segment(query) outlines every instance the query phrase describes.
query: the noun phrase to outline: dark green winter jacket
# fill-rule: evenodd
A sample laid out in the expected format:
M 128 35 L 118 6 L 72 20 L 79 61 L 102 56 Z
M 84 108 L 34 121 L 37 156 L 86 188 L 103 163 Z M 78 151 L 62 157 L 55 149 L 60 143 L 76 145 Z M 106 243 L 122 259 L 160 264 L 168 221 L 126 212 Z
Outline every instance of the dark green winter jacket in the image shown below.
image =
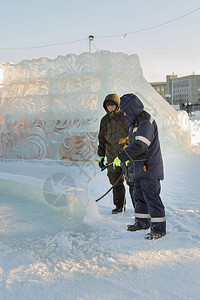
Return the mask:
M 120 101 L 115 100 L 114 102 L 116 103 L 117 107 L 115 111 L 113 112 L 109 112 L 106 107 L 105 103 L 106 101 L 104 100 L 103 106 L 107 114 L 102 118 L 100 124 L 100 128 L 98 138 L 99 139 L 98 152 L 97 152 L 99 156 L 106 156 L 108 164 L 112 162 L 115 159 L 119 152 L 123 150 L 128 144 L 128 126 L 125 120 L 124 115 L 120 111 L 119 104 L 120 106 Z

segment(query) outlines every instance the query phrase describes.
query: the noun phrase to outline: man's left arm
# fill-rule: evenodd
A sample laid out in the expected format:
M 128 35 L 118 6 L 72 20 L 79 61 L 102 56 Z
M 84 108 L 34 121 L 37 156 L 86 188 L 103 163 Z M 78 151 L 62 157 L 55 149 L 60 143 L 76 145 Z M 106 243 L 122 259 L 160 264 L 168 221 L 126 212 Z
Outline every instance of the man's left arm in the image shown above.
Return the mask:
M 150 146 L 153 139 L 154 133 L 154 128 L 153 123 L 147 120 L 143 120 L 139 122 L 137 130 L 134 139 L 133 143 L 129 144 L 127 148 L 120 152 L 118 156 L 121 161 L 124 162 L 128 160 L 134 160 L 145 159 L 148 148 Z

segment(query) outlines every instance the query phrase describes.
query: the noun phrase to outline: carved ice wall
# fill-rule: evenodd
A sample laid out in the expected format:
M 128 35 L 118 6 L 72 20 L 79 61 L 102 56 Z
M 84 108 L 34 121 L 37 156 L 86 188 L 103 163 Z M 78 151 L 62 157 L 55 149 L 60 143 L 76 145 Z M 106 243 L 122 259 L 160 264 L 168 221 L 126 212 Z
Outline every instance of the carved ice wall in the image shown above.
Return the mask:
M 126 93 L 132 92 L 139 96 L 143 102 L 147 111 L 151 113 L 158 123 L 161 142 L 163 152 L 177 150 L 190 149 L 190 141 L 189 120 L 184 113 L 177 113 L 150 85 L 144 78 L 137 55 L 128 55 L 121 53 L 112 53 L 105 51 L 98 51 L 94 53 L 84 53 L 80 55 L 74 55 L 60 56 L 53 60 L 42 58 L 29 61 L 25 60 L 16 65 L 9 63 L 1 64 L 0 68 L 3 72 L 3 80 L 0 86 L 0 154 L 2 158 L 27 159 L 42 159 L 46 158 L 89 161 L 96 159 L 97 139 L 100 119 L 105 113 L 102 107 L 103 100 L 108 93 L 116 93 L 120 96 Z

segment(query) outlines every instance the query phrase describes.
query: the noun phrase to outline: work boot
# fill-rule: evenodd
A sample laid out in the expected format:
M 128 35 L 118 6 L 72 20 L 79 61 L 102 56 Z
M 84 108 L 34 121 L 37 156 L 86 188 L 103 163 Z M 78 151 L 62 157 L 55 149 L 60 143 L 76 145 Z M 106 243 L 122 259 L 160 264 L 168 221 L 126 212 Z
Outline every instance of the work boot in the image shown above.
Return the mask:
M 148 233 L 145 237 L 145 239 L 149 239 L 150 240 L 154 239 L 158 239 L 164 236 L 165 234 L 160 233 L 156 232 L 152 232 Z
M 116 207 L 116 208 L 112 210 L 112 214 L 117 214 L 122 212 L 125 211 L 125 207 Z
M 141 229 L 145 230 L 149 228 L 151 226 L 148 224 L 136 221 L 135 224 L 131 225 L 127 225 L 127 231 L 134 231 L 143 230 Z

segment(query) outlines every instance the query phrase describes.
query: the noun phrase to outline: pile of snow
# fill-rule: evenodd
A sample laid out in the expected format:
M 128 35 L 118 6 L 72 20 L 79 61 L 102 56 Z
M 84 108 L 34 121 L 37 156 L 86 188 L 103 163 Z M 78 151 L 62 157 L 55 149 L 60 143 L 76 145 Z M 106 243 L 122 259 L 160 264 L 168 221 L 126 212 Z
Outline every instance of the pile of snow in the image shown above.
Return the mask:
M 195 110 L 194 115 L 190 116 L 190 120 L 191 134 L 191 143 L 193 147 L 193 152 L 199 153 L 200 149 L 200 111 L 196 111 Z

